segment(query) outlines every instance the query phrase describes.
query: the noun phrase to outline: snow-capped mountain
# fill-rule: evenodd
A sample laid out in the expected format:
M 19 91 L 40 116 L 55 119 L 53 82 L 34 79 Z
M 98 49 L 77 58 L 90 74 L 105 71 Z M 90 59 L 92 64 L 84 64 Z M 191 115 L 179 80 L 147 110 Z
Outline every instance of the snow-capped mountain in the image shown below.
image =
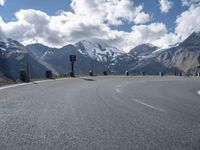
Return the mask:
M 77 60 L 75 65 L 75 69 L 77 73 L 82 73 L 89 72 L 95 65 L 95 71 L 101 72 L 105 70 L 107 70 L 105 66 L 104 62 L 100 62 L 95 59 L 89 55 L 80 51 L 80 48 L 77 48 L 77 45 L 67 45 L 59 49 L 55 48 L 51 48 L 40 44 L 33 44 L 27 46 L 30 55 L 39 60 L 42 61 L 47 64 L 57 72 L 60 74 L 65 74 L 69 72 L 70 72 L 71 66 L 70 67 L 69 55 L 71 55 L 73 54 L 77 56 Z
M 20 70 L 25 70 L 26 68 L 27 63 L 29 63 L 31 67 L 31 77 L 36 78 L 44 77 L 47 68 L 39 62 L 34 58 L 28 54 L 27 48 L 20 43 L 16 41 L 11 39 L 6 39 L 8 40 L 0 41 L 0 74 L 11 79 L 19 79 L 19 74 Z
M 118 49 L 103 42 L 81 41 L 73 45 L 68 45 L 60 49 L 56 49 L 47 47 L 43 45 L 38 45 L 36 44 L 28 46 L 29 50 L 32 54 L 36 58 L 44 61 L 57 71 L 60 73 L 66 72 L 66 66 L 69 66 L 69 54 L 76 54 L 78 59 L 76 69 L 80 72 L 86 72 L 92 68 L 92 64 L 99 71 L 108 70 L 111 72 L 119 73 L 123 73 L 125 70 L 129 70 L 131 72 L 146 72 L 150 74 L 156 74 L 161 71 L 171 73 L 175 71 L 182 71 L 187 73 L 188 71 L 195 70 L 194 68 L 198 68 L 199 64 L 200 56 L 199 58 L 200 45 L 199 47 L 200 42 L 199 33 L 194 33 L 184 41 L 178 45 L 167 49 L 160 49 L 153 45 L 149 44 L 145 44 L 139 45 L 132 49 L 127 53 L 123 52 Z
M 148 74 L 156 74 L 161 71 L 163 72 L 172 73 L 175 71 L 179 71 L 187 73 L 191 73 L 200 72 L 200 33 L 192 33 L 189 37 L 179 44 L 170 48 L 166 49 L 160 49 L 157 47 L 150 44 L 145 44 L 139 45 L 132 49 L 131 49 L 129 53 L 126 53 L 116 48 L 101 41 L 95 42 L 83 40 L 73 45 L 67 45 L 61 48 L 51 48 L 41 44 L 35 44 L 29 45 L 25 47 L 18 42 L 10 39 L 0 42 L 0 73 L 10 78 L 14 79 L 18 78 L 19 70 L 23 69 L 28 61 L 29 62 L 33 63 L 32 67 L 33 75 L 38 77 L 44 75 L 44 70 L 48 68 L 49 69 L 58 74 L 65 74 L 70 72 L 70 66 L 69 55 L 73 54 L 77 56 L 77 60 L 75 66 L 76 73 L 87 73 L 93 69 L 97 73 L 101 73 L 106 70 L 107 71 L 118 73 L 124 73 L 125 70 L 128 70 L 132 73 L 146 72 Z
M 20 43 L 11 39 L 8 39 L 4 41 L 0 41 L 0 57 L 8 58 L 9 57 L 12 55 L 15 55 L 17 59 L 19 59 L 24 55 L 28 53 L 25 47 Z
M 132 73 L 136 73 L 145 72 L 148 74 L 157 74 L 157 72 L 162 71 L 164 71 L 166 68 L 160 63 L 155 61 L 155 56 L 157 56 L 155 52 L 159 50 L 159 48 L 153 45 L 149 44 L 141 44 L 130 50 L 130 52 L 122 55 L 118 57 L 117 58 L 115 62 L 112 66 L 112 70 L 115 72 L 119 72 L 122 73 L 126 70 L 127 70 Z
M 50 65 L 50 67 L 55 69 L 58 73 L 63 74 L 70 71 L 69 55 L 74 54 L 77 56 L 76 68 L 77 72 L 88 72 L 94 68 L 96 72 L 103 72 L 104 70 L 108 70 L 112 71 L 112 67 L 115 63 L 117 58 L 122 55 L 126 54 L 126 53 L 120 50 L 101 41 L 95 42 L 83 40 L 73 45 L 67 45 L 59 49 L 55 48 L 50 48 L 41 44 L 36 44 L 28 45 L 27 47 L 29 51 L 30 54 L 34 57 L 39 60 L 41 60 L 45 63 Z
M 81 54 L 89 56 L 93 59 L 94 59 L 100 62 L 106 62 L 114 60 L 116 57 L 126 53 L 114 47 L 110 46 L 105 43 L 100 41 L 96 42 L 93 42 L 84 40 L 79 42 L 74 45 L 78 50 Z
M 193 33 L 187 38 L 177 46 L 175 47 L 170 48 L 164 51 L 156 57 L 157 60 L 164 65 L 169 68 L 170 67 L 178 68 L 180 70 L 186 73 L 189 73 L 200 72 L 200 32 L 198 33 Z
M 146 55 L 146 57 L 150 55 L 152 55 L 152 53 L 158 49 L 159 49 L 159 48 L 151 44 L 142 44 L 140 45 L 139 45 L 134 48 L 130 50 L 129 54 L 130 54 L 137 57 L 145 57 Z

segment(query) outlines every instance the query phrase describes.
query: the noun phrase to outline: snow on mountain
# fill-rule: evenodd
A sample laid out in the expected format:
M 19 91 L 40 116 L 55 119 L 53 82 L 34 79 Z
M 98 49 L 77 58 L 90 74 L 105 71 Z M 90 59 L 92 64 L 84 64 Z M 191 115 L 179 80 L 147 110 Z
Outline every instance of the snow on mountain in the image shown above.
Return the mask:
M 92 41 L 81 41 L 75 44 L 70 46 L 68 45 L 60 49 L 54 49 L 50 48 L 40 45 L 33 45 L 33 48 L 29 47 L 34 55 L 40 57 L 36 57 L 42 59 L 47 63 L 49 63 L 54 67 L 58 68 L 59 72 L 64 72 L 66 71 L 64 62 L 68 62 L 70 60 L 67 60 L 70 54 L 76 54 L 79 62 L 77 64 L 77 68 L 80 72 L 89 70 L 94 62 L 96 66 L 98 63 L 101 68 L 118 73 L 127 70 L 134 72 L 139 72 L 143 71 L 152 74 L 156 74 L 160 71 L 168 72 L 172 72 L 175 70 L 181 70 L 187 72 L 193 69 L 198 71 L 200 59 L 200 43 L 199 41 L 200 37 L 200 33 L 194 33 L 185 40 L 177 45 L 177 44 L 165 49 L 161 49 L 151 44 L 141 44 L 130 50 L 130 52 L 126 53 L 116 48 L 101 41 L 96 42 Z
M 75 46 L 81 54 L 90 56 L 91 58 L 101 62 L 109 62 L 107 61 L 112 60 L 116 58 L 116 57 L 121 55 L 125 53 L 125 52 L 122 51 L 114 47 L 110 46 L 103 42 L 92 42 L 84 40 L 82 41 L 81 41 L 75 44 Z
M 11 39 L 6 39 L 8 40 L 0 41 L 0 57 L 8 58 L 13 55 L 15 55 L 16 58 L 19 59 L 23 58 L 24 55 L 28 53 L 25 47 L 20 43 Z
M 135 57 L 136 58 L 140 59 L 139 60 L 152 58 L 153 57 L 155 56 L 155 52 L 158 51 L 159 48 L 151 44 L 147 43 L 148 44 L 143 44 L 139 45 L 134 48 L 130 50 L 129 54 Z
M 8 40 L 0 41 L 0 73 L 7 77 L 11 79 L 19 79 L 19 73 L 21 70 L 25 70 L 27 63 L 29 63 L 31 67 L 31 77 L 36 78 L 44 77 L 47 67 L 46 67 L 34 58 L 33 57 L 29 55 L 27 48 L 20 43 L 16 41 L 11 39 L 6 39 Z
M 75 63 L 75 67 L 76 73 L 85 73 L 90 71 L 92 67 L 92 65 L 95 66 L 95 71 L 102 72 L 107 69 L 105 66 L 105 64 L 97 61 L 96 59 L 92 59 L 86 52 L 82 53 L 82 52 L 78 46 L 78 48 L 73 45 L 70 44 L 58 49 L 56 48 L 51 48 L 47 46 L 39 44 L 33 44 L 27 46 L 29 53 L 32 56 L 39 61 L 40 61 L 47 64 L 53 69 L 60 74 L 62 74 L 62 75 L 70 72 L 71 66 L 69 58 L 70 55 L 76 55 L 77 59 Z M 84 48 L 85 47 L 81 48 L 84 49 Z

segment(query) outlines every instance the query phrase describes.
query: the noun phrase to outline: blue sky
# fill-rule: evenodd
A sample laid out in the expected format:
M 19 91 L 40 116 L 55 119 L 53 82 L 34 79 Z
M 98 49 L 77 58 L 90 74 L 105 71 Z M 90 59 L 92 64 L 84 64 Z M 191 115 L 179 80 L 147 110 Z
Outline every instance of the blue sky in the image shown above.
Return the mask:
M 5 21 L 10 21 L 14 19 L 15 19 L 14 13 L 20 10 L 21 9 L 33 9 L 40 10 L 47 13 L 49 15 L 56 15 L 60 10 L 67 11 L 72 11 L 71 6 L 70 8 L 71 0 L 7 0 L 4 7 L 0 7 L 0 13 L 2 17 Z M 140 5 L 141 3 L 144 7 L 144 10 L 149 13 L 153 15 L 152 23 L 153 22 L 161 22 L 165 23 L 169 30 L 174 30 L 175 26 L 175 24 L 176 16 L 180 14 L 188 8 L 186 7 L 181 7 L 182 4 L 180 0 L 175 0 L 173 1 L 174 3 L 173 7 L 169 13 L 165 14 L 161 13 L 160 9 L 159 8 L 159 4 L 158 0 L 132 0 L 136 5 Z M 132 24 L 126 24 L 122 26 L 113 27 L 120 30 L 129 31 L 130 31 L 130 29 Z
M 0 26 L 0 36 L 16 38 L 24 44 L 36 43 L 40 43 L 48 45 L 52 47 L 59 47 L 69 43 L 74 43 L 80 40 L 87 39 L 100 39 L 126 50 L 139 44 L 146 43 L 150 43 L 162 47 L 166 47 L 177 42 L 178 42 L 190 34 L 190 32 L 200 30 L 197 27 L 198 20 L 188 29 L 184 29 L 183 33 L 179 33 L 184 26 L 191 17 L 189 16 L 194 10 L 198 17 L 199 0 L 120 0 L 111 0 L 107 3 L 106 0 L 47 0 L 0 0 L 0 15 L 1 19 Z M 43 21 L 47 24 L 44 27 L 44 23 L 39 26 L 37 25 Z M 64 31 L 57 29 L 62 27 Z M 52 38 L 56 35 L 56 41 Z M 28 31 L 29 27 L 32 32 Z M 47 35 L 47 33 L 51 33 L 51 35 Z M 158 44 L 162 42 L 164 44 Z M 195 19 L 194 14 L 193 17 Z
M 20 10 L 21 9 L 34 9 L 43 11 L 50 15 L 54 15 L 60 10 L 69 11 L 71 10 L 70 5 L 71 1 L 69 0 L 7 0 L 4 6 L 2 7 L 0 7 L 0 13 L 3 18 L 7 21 L 9 21 L 15 18 L 14 13 Z

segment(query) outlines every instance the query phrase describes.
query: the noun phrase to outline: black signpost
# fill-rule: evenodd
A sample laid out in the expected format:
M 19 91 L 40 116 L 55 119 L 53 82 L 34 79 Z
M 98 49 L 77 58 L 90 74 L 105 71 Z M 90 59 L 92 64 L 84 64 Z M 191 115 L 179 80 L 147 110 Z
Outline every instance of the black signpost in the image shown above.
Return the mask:
M 30 82 L 30 66 L 28 62 L 27 65 L 27 82 Z
M 70 55 L 71 66 L 71 70 L 70 75 L 71 77 L 75 77 L 74 68 L 74 63 L 76 60 L 76 55 Z

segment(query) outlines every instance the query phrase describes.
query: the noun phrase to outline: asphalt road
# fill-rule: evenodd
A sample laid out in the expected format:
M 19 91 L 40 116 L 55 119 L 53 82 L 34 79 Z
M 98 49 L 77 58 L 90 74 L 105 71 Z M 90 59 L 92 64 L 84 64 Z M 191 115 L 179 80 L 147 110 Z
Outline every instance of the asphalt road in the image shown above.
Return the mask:
M 6 88 L 0 88 L 0 150 L 65 150 L 69 149 L 76 150 L 93 150 L 97 149 L 108 150 L 151 150 L 200 150 L 200 95 L 197 94 L 200 89 L 200 78 L 172 77 L 119 77 L 109 76 L 107 77 L 85 77 L 72 79 L 54 80 L 46 82 L 40 82 Z

